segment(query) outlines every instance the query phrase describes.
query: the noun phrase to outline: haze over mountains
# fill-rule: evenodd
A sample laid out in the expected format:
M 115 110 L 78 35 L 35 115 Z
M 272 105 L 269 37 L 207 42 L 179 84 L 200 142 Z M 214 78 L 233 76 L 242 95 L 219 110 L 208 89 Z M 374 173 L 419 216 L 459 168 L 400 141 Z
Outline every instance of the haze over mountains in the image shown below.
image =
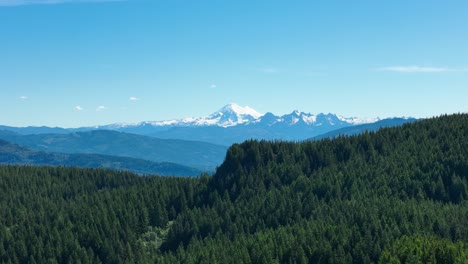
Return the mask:
M 180 164 L 201 170 L 211 171 L 223 161 L 224 155 L 227 147 L 203 142 L 176 140 L 159 139 L 151 137 L 114 131 L 98 130 L 97 131 L 77 132 L 65 134 L 43 134 L 21 135 L 17 133 L 11 132 L 0 131 L 0 138 L 13 143 L 40 151 L 72 154 L 76 153 L 87 154 L 96 154 L 123 157 L 127 157 L 155 162 L 167 162 Z
M 124 170 L 146 175 L 153 174 L 164 176 L 196 176 L 200 175 L 202 171 L 190 167 L 168 162 L 154 162 L 146 160 L 126 157 L 115 156 L 95 154 L 87 154 L 81 153 L 71 154 L 39 151 L 2 140 L 0 140 L 0 163 L 13 165 L 14 164 L 20 165 L 55 166 L 94 168 L 104 168 L 118 170 Z
M 6 130 L 24 134 L 59 134 L 97 130 L 110 130 L 154 137 L 164 139 L 177 139 L 201 141 L 227 146 L 236 143 L 240 143 L 248 139 L 283 140 L 302 140 L 318 136 L 337 129 L 376 122 L 382 120 L 378 118 L 362 119 L 354 117 L 346 117 L 329 113 L 310 114 L 296 110 L 289 114 L 278 116 L 270 112 L 262 114 L 247 106 L 243 107 L 233 103 L 223 107 L 209 116 L 203 117 L 196 117 L 159 121 L 146 121 L 134 124 L 120 123 L 90 127 L 84 127 L 67 129 L 56 127 L 24 127 L 24 128 L 0 126 L 0 130 Z M 411 118 L 407 121 L 415 120 Z
M 171 139 L 178 139 L 202 141 L 228 146 L 234 143 L 240 143 L 249 139 L 282 140 L 302 140 L 328 132 L 332 130 L 359 124 L 370 123 L 380 120 L 379 118 L 364 120 L 357 118 L 347 118 L 333 114 L 325 114 L 321 113 L 316 115 L 298 111 L 294 111 L 289 114 L 278 116 L 271 113 L 262 114 L 247 106 L 243 107 L 233 103 L 230 103 L 207 117 L 187 118 L 177 120 L 155 121 L 149 121 L 136 124 L 114 124 L 97 127 L 100 129 L 107 129 L 130 133 L 147 135 L 159 138 Z
M 340 136 L 350 136 L 359 134 L 365 131 L 373 132 L 377 131 L 381 128 L 399 126 L 403 124 L 413 122 L 417 120 L 413 118 L 392 118 L 380 120 L 374 123 L 370 123 L 347 127 L 342 128 L 330 131 L 330 132 L 316 136 L 309 140 L 320 140 L 325 138 L 329 138 L 331 139 Z
M 222 163 L 228 146 L 251 139 L 299 141 L 344 135 L 358 134 L 366 130 L 375 131 L 382 127 L 395 126 L 414 121 L 412 118 L 369 119 L 349 118 L 329 113 L 312 114 L 298 111 L 280 116 L 270 113 L 262 114 L 247 106 L 243 107 L 236 104 L 228 104 L 209 116 L 159 121 L 148 121 L 135 124 L 114 124 L 99 126 L 74 128 L 70 129 L 55 127 L 14 127 L 0 126 L 0 139 L 25 147 L 35 152 L 34 157 L 41 154 L 46 155 L 50 165 L 72 165 L 86 167 L 88 157 L 80 157 L 81 163 L 71 162 L 69 156 L 61 156 L 57 153 L 67 154 L 103 155 L 107 158 L 99 157 L 92 167 L 127 169 L 140 173 L 154 172 L 166 175 L 176 171 L 182 171 L 184 175 L 197 175 L 201 171 L 211 172 Z M 133 165 L 126 164 L 121 158 L 131 158 L 130 164 L 140 164 L 143 168 L 137 168 Z M 170 169 L 150 163 L 165 163 L 176 166 Z M 34 165 L 36 159 L 15 159 Z M 10 154 L 25 158 L 24 151 Z M 159 168 L 165 168 L 160 173 Z

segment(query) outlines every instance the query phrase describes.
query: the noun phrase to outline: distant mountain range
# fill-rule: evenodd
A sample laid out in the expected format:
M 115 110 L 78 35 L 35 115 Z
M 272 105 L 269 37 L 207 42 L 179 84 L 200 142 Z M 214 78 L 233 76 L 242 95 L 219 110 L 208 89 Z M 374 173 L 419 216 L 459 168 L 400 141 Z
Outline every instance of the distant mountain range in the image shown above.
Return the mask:
M 338 123 L 346 123 L 352 125 L 374 122 L 380 119 L 376 118 L 366 120 L 355 118 L 347 118 L 331 114 L 325 115 L 323 114 L 313 115 L 309 113 L 294 111 L 290 114 L 281 116 L 276 116 L 272 113 L 262 114 L 247 106 L 243 107 L 234 103 L 230 103 L 207 117 L 195 117 L 162 121 L 158 121 L 144 122 L 136 124 L 114 124 L 100 127 L 98 128 L 117 129 L 124 129 L 143 126 L 164 127 L 198 127 L 215 126 L 227 128 L 240 125 L 248 125 L 261 123 L 270 126 L 281 123 L 286 124 L 290 126 L 302 123 L 313 126 L 320 126 L 328 123 L 332 125 Z M 323 119 L 324 117 L 328 120 Z
M 98 160 L 103 160 L 98 164 L 107 163 L 108 156 L 135 159 L 129 164 L 137 164 L 137 160 L 160 163 L 165 162 L 178 166 L 194 168 L 193 171 L 213 171 L 223 161 L 228 146 L 250 139 L 269 140 L 286 140 L 299 141 L 311 139 L 333 138 L 338 135 L 349 135 L 358 134 L 364 131 L 374 131 L 382 127 L 395 126 L 414 121 L 414 118 L 393 118 L 385 119 L 373 118 L 369 119 L 349 118 L 329 113 L 312 114 L 298 111 L 294 111 L 289 114 L 278 116 L 271 113 L 262 114 L 249 107 L 242 107 L 236 104 L 228 104 L 207 117 L 198 117 L 160 121 L 150 121 L 133 124 L 114 124 L 91 127 L 84 127 L 68 129 L 57 127 L 16 127 L 0 126 L 0 138 L 38 152 L 33 155 L 42 154 L 53 160 L 61 160 L 68 164 L 73 163 L 66 158 L 79 158 L 81 163 L 75 165 L 85 164 L 89 156 L 71 156 L 63 157 L 56 153 L 89 155 L 90 154 L 107 156 L 94 156 Z M 143 168 L 156 167 L 159 165 L 140 163 Z M 113 167 L 132 167 L 128 164 Z
M 70 129 L 43 127 L 29 127 L 21 128 L 0 126 L 0 130 L 6 130 L 24 134 L 63 134 L 96 130 L 110 130 L 153 137 L 163 139 L 177 139 L 208 142 L 214 144 L 229 146 L 235 143 L 239 143 L 249 139 L 282 140 L 305 140 L 337 129 L 380 121 L 380 118 L 362 119 L 354 117 L 349 118 L 329 113 L 312 114 L 298 111 L 294 111 L 289 114 L 278 116 L 271 113 L 262 114 L 247 106 L 243 107 L 236 104 L 228 104 L 207 117 L 197 117 L 160 121 L 149 121 L 133 124 L 120 123 L 91 127 L 83 127 Z
M 365 124 L 348 127 L 343 128 L 331 131 L 327 133 L 311 138 L 309 140 L 318 140 L 326 138 L 330 138 L 331 139 L 340 136 L 348 136 L 357 135 L 363 133 L 364 131 L 373 132 L 377 131 L 381 128 L 398 126 L 402 125 L 406 123 L 412 123 L 418 119 L 412 118 L 392 118 L 390 119 L 386 119 L 378 121 L 374 123 Z
M 150 137 L 113 131 L 98 130 L 92 131 L 63 134 L 42 134 L 22 135 L 17 133 L 5 131 L 0 131 L 0 138 L 7 141 L 36 150 L 41 151 L 73 154 L 77 153 L 84 154 L 94 154 L 107 155 L 140 159 L 156 162 L 169 162 L 195 168 L 201 170 L 211 171 L 223 161 L 227 147 L 203 142 L 176 140 L 159 139 Z
M 378 118 L 362 119 L 354 117 L 351 118 L 329 113 L 312 114 L 298 111 L 294 111 L 289 114 L 278 116 L 271 113 L 261 114 L 255 110 L 249 107 L 243 107 L 236 104 L 228 104 L 207 117 L 189 118 L 160 121 L 143 122 L 135 124 L 114 124 L 96 127 L 99 129 L 114 130 L 128 133 L 132 133 L 164 139 L 178 139 L 209 142 L 215 144 L 228 146 L 233 144 L 242 142 L 249 139 L 272 140 L 286 140 L 299 141 L 319 136 L 340 129 L 378 122 L 387 122 L 392 123 L 392 120 L 397 118 L 391 118 L 382 120 Z M 415 120 L 410 118 L 404 120 L 407 121 Z M 398 124 L 403 123 L 397 121 Z
M 0 139 L 0 164 L 19 165 L 36 165 L 80 167 L 93 168 L 104 168 L 129 171 L 141 174 L 146 174 L 166 176 L 199 176 L 202 171 L 192 168 L 173 163 L 166 162 L 158 163 L 140 159 L 94 154 L 75 154 L 53 153 L 35 150 L 5 141 Z

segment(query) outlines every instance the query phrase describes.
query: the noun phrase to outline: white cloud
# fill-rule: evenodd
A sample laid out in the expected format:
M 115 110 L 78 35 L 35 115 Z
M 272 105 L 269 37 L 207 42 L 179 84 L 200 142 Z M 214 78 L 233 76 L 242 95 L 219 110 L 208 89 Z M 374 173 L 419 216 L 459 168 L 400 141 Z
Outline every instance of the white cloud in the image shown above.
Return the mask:
M 23 100 L 27 100 L 30 99 L 26 96 L 20 96 L 19 99 Z
M 129 100 L 132 101 L 138 101 L 142 99 L 135 97 L 131 96 L 133 97 L 129 97 Z
M 215 88 L 217 88 L 217 85 L 216 84 L 212 84 L 210 87 L 214 89 Z
M 14 6 L 27 5 L 48 4 L 57 4 L 68 3 L 89 2 L 114 2 L 127 1 L 125 0 L 0 0 L 0 6 Z
M 96 108 L 96 111 L 101 111 L 109 109 L 105 106 L 101 106 L 103 105 L 99 106 Z
M 378 70 L 382 71 L 386 71 L 404 73 L 434 73 L 453 72 L 461 72 L 468 71 L 468 69 L 447 68 L 445 67 L 434 67 L 414 66 L 394 66 L 390 67 L 386 67 L 378 69 Z
M 84 110 L 81 106 L 77 105 L 76 107 L 75 105 L 75 110 L 80 111 Z

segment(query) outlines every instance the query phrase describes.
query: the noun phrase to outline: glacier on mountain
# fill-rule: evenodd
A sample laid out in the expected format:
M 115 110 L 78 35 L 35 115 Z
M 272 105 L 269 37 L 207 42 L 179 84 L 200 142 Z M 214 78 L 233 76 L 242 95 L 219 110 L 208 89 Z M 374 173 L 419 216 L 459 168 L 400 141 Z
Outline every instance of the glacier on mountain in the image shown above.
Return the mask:
M 201 127 L 216 126 L 226 128 L 241 125 L 264 125 L 269 126 L 278 125 L 293 126 L 297 125 L 314 126 L 319 126 L 328 125 L 333 126 L 337 124 L 346 125 L 354 125 L 372 123 L 381 120 L 377 118 L 362 119 L 354 117 L 348 118 L 339 115 L 331 114 L 325 114 L 321 113 L 316 115 L 295 110 L 291 114 L 287 114 L 282 116 L 277 116 L 271 113 L 262 114 L 248 106 L 241 106 L 234 103 L 230 103 L 208 116 L 204 117 L 190 117 L 181 119 L 177 119 L 158 121 L 147 121 L 135 124 L 113 124 L 100 127 L 107 129 L 112 129 L 149 126 L 156 127 Z

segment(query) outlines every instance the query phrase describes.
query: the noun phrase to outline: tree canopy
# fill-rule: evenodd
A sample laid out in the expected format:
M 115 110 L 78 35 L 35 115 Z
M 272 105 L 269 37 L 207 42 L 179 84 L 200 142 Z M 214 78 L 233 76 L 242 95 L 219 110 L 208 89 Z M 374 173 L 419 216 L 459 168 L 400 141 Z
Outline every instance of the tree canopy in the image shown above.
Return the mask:
M 306 142 L 286 142 L 248 141 L 230 146 L 224 162 L 212 176 L 202 175 L 197 178 L 157 177 L 140 177 L 131 173 L 106 170 L 56 167 L 0 166 L 0 263 L 7 263 L 261 263 L 466 263 L 468 246 L 468 115 L 457 114 L 435 118 L 355 136 Z

